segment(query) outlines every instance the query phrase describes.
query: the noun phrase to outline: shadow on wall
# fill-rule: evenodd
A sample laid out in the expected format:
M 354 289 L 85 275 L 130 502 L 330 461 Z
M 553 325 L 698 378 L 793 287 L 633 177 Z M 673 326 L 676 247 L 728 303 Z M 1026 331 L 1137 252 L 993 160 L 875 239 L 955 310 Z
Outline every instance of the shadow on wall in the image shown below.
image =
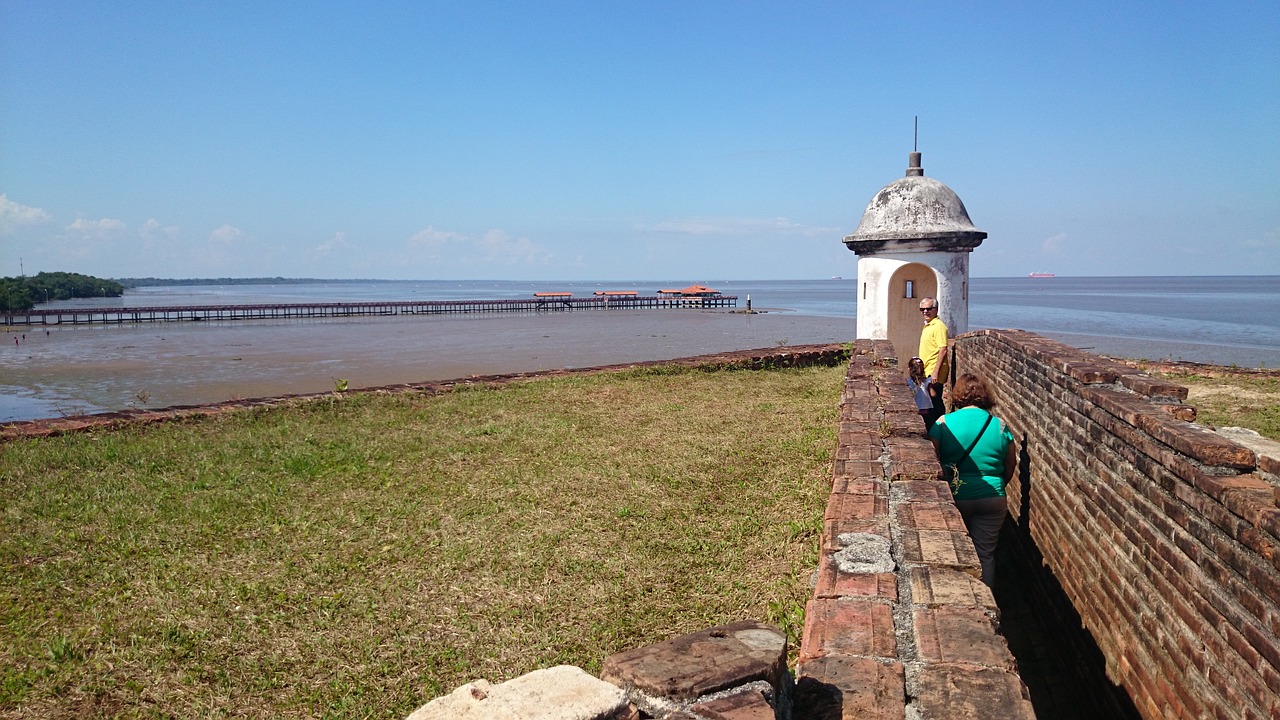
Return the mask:
M 1016 498 L 1018 521 L 1007 519 L 998 542 L 996 583 L 993 592 L 1001 614 L 1001 629 L 1017 662 L 1022 679 L 1027 685 L 1038 720 L 1138 720 L 1142 718 L 1126 691 L 1106 678 L 1105 658 L 1051 570 L 1043 562 L 1043 557 L 1030 536 L 1029 526 L 1033 521 L 1031 502 L 1031 448 L 1026 432 L 1019 439 L 1019 468 L 1014 481 L 1008 487 L 1011 501 Z

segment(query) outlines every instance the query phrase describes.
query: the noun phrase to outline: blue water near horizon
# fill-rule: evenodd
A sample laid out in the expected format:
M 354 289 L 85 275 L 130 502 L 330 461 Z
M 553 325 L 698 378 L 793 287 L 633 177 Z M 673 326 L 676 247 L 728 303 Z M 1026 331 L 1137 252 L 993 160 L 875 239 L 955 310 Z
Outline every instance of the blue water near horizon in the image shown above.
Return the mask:
M 1135 277 L 971 278 L 970 328 L 1017 328 L 1039 333 L 1054 333 L 1255 349 L 1273 357 L 1269 365 L 1280 364 L 1280 276 L 1147 276 Z M 136 306 L 268 302 L 288 303 L 434 299 L 439 300 L 524 298 L 540 291 L 563 291 L 586 296 L 598 290 L 634 290 L 643 295 L 656 294 L 659 289 L 684 287 L 688 281 L 627 281 L 571 282 L 482 280 L 478 281 L 343 281 L 297 284 L 181 286 L 131 289 L 113 302 L 81 300 L 73 304 Z M 726 295 L 737 295 L 742 308 L 750 296 L 754 308 L 824 317 L 856 318 L 856 280 L 833 278 L 824 280 L 704 281 Z
M 1174 358 L 1213 363 L 1280 366 L 1280 276 L 1145 276 L 1133 277 L 971 278 L 969 328 L 1016 328 L 1043 334 L 1123 340 L 1126 350 L 1149 342 L 1163 349 L 1171 345 L 1186 345 L 1191 356 Z M 66 301 L 43 306 L 135 307 L 161 305 L 392 301 L 526 298 L 539 291 L 562 291 L 585 297 L 598 290 L 633 290 L 651 296 L 661 289 L 686 287 L 691 281 L 562 281 L 442 280 L 412 281 L 370 280 L 246 285 L 203 285 L 132 288 L 119 298 Z M 750 297 L 753 309 L 821 317 L 856 319 L 856 280 L 848 277 L 812 280 L 698 280 L 727 295 L 737 295 L 742 309 Z M 1154 352 L 1142 357 L 1161 358 L 1167 353 Z M 1242 357 L 1257 358 L 1256 362 L 1242 361 Z

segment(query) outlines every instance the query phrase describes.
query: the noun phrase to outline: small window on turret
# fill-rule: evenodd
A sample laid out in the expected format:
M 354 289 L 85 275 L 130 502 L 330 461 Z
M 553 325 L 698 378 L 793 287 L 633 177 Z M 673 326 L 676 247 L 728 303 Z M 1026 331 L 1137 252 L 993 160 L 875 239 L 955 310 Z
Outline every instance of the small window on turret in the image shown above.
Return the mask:
M 914 280 L 905 280 L 905 298 L 914 298 Z
M 867 297 L 867 283 L 864 282 L 863 287 L 862 299 L 865 300 Z

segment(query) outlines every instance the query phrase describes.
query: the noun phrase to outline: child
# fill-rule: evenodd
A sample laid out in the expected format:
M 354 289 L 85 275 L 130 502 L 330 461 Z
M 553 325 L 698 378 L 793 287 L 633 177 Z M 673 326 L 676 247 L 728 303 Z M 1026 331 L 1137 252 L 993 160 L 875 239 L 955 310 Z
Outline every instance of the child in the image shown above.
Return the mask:
M 918 357 L 912 357 L 908 363 L 908 369 L 907 386 L 913 393 L 919 414 L 926 419 L 934 406 L 929 391 L 929 381 L 925 374 L 924 361 Z

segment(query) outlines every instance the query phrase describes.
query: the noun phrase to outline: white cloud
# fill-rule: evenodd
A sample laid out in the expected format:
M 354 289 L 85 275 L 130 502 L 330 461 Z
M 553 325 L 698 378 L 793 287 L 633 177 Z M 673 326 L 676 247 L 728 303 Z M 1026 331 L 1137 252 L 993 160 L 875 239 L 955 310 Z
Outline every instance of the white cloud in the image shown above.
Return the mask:
M 156 219 L 152 218 L 145 221 L 139 230 L 139 236 L 145 240 L 171 239 L 176 237 L 179 233 L 180 229 L 176 226 L 170 225 L 166 226 Z
M 479 237 L 473 237 L 459 232 L 439 230 L 430 226 L 409 237 L 406 245 L 419 259 L 439 263 L 449 263 L 461 266 L 469 266 L 481 264 L 528 265 L 545 264 L 554 256 L 549 250 L 525 237 L 513 237 L 505 231 L 498 229 L 489 230 Z
M 1263 249 L 1280 247 L 1280 228 L 1263 233 L 1262 238 L 1249 238 L 1242 243 L 1247 247 L 1253 249 Z
M 224 225 L 213 231 L 209 237 L 210 241 L 217 244 L 228 245 L 240 240 L 244 237 L 244 232 L 240 229 L 225 223 Z
M 416 233 L 409 238 L 408 242 L 411 247 L 422 248 L 440 248 L 452 243 L 461 243 L 466 241 L 466 237 L 460 233 L 438 230 L 432 226 L 428 227 Z
M 85 219 L 81 217 L 72 222 L 66 228 L 70 236 L 74 236 L 81 240 L 104 240 L 115 236 L 127 227 L 125 222 L 117 219 L 105 218 L 94 220 Z
M 50 221 L 51 215 L 43 209 L 23 205 L 9 200 L 6 195 L 0 193 L 0 232 L 19 225 L 31 225 Z
M 313 253 L 317 255 L 321 255 L 325 256 L 342 251 L 350 247 L 346 233 L 342 231 L 338 231 L 331 239 L 320 244 L 313 248 Z
M 639 229 L 664 234 L 685 235 L 706 237 L 719 236 L 765 235 L 778 236 L 843 236 L 842 230 L 835 228 L 810 226 L 795 222 L 785 217 L 769 218 L 743 217 L 691 217 L 670 220 Z
M 1044 254 L 1057 256 L 1062 254 L 1062 245 L 1067 237 L 1067 233 L 1058 233 L 1046 239 L 1042 244 L 1042 251 Z
M 551 258 L 551 253 L 526 238 L 513 238 L 503 230 L 490 230 L 477 240 L 475 245 L 484 255 L 486 261 L 504 261 L 508 264 L 515 265 L 533 264 L 545 262 Z

